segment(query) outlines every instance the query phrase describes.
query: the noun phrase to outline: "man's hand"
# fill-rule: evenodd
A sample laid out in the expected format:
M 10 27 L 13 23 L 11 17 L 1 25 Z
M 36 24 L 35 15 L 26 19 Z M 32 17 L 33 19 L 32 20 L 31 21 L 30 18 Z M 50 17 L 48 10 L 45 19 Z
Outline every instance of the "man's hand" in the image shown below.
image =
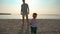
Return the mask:
M 21 14 L 22 16 L 22 11 Z
M 28 13 L 29 15 L 29 12 Z

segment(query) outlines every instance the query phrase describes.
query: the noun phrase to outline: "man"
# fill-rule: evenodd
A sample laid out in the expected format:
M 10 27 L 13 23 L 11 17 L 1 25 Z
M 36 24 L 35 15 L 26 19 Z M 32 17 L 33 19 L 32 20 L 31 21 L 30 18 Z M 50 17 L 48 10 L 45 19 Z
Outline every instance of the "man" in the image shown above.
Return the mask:
M 29 27 L 28 19 L 29 9 L 27 2 L 26 4 L 25 1 L 26 0 L 22 0 L 23 2 L 23 4 L 21 6 L 21 14 L 23 19 L 22 20 L 22 24 L 23 22 L 22 27 L 23 25 L 22 30 L 24 27 L 24 20 L 25 16 L 26 16 L 27 28 L 26 32 L 29 32 L 27 31 Z M 25 22 L 25 24 L 26 24 L 26 23 Z
M 26 15 L 26 19 L 28 23 L 28 19 L 29 9 L 28 4 L 25 3 L 25 0 L 21 0 L 23 1 L 23 4 L 21 6 L 21 13 L 23 20 L 22 21 L 24 24 L 24 18 Z

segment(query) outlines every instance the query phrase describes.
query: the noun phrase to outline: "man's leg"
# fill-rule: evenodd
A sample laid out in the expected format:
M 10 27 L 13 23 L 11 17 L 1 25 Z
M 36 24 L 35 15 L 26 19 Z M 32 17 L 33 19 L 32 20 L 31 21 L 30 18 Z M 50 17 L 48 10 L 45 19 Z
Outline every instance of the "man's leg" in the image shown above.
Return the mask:
M 24 24 L 24 15 L 22 15 L 22 21 Z
M 28 19 L 28 15 L 27 13 L 26 18 L 27 28 L 26 32 L 28 33 L 26 34 L 30 34 L 29 29 L 29 23 Z
M 28 13 L 26 16 L 26 20 L 28 23 Z
M 22 34 L 24 34 L 24 15 L 22 15 Z

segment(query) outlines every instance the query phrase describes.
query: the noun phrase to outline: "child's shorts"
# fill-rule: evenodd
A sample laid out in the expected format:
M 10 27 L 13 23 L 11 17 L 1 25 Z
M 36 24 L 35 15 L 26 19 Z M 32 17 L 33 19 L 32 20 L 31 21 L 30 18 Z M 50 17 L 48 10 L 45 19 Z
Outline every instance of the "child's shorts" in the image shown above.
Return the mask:
M 31 27 L 31 33 L 36 33 L 37 31 L 37 27 Z

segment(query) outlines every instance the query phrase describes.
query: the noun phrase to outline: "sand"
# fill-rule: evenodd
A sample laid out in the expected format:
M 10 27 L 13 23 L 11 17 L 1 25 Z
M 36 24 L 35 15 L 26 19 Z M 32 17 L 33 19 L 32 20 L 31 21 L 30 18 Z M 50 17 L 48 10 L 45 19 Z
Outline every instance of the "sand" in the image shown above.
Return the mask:
M 37 19 L 38 23 L 37 22 L 38 26 L 38 31 L 37 29 L 38 34 L 52 34 L 50 33 L 56 34 L 60 34 L 59 31 L 60 33 L 60 19 Z M 22 21 L 21 19 L 20 19 L 0 19 L 0 34 L 19 34 L 20 31 L 20 34 L 24 33 L 22 31 L 21 33 Z M 29 18 L 29 20 L 30 20 L 30 19 Z M 42 33 L 43 32 L 45 33 Z

